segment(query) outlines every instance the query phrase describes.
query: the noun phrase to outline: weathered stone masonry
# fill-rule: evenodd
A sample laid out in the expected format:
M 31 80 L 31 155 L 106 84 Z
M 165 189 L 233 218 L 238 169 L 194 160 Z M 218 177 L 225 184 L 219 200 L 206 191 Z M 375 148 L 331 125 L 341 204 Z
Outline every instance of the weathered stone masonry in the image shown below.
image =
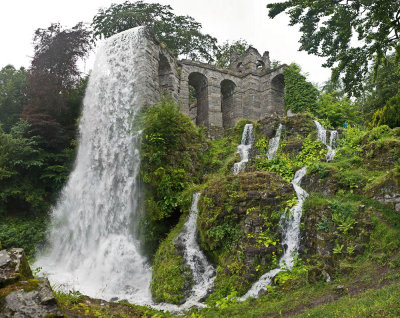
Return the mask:
M 197 125 L 222 127 L 227 128 L 233 127 L 237 120 L 244 118 L 254 120 L 262 118 L 265 114 L 276 113 L 280 115 L 284 115 L 284 85 L 283 70 L 286 65 L 282 65 L 274 69 L 270 67 L 269 55 L 267 51 L 261 56 L 257 50 L 251 47 L 242 56 L 232 55 L 229 70 L 203 63 L 187 60 L 176 61 L 162 45 L 154 37 L 148 29 L 142 28 L 145 39 L 141 48 L 144 65 L 140 72 L 140 96 L 145 104 L 153 104 L 166 90 L 176 100 L 182 104 L 182 111 L 189 115 Z M 194 87 L 196 102 L 189 103 L 189 86 Z

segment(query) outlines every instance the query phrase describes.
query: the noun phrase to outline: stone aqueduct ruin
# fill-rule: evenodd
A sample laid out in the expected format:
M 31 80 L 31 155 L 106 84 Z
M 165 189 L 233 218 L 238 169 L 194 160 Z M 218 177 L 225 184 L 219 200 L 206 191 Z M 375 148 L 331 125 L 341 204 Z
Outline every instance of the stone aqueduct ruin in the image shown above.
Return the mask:
M 183 112 L 187 114 L 198 125 L 210 127 L 219 127 L 228 128 L 233 127 L 238 120 L 242 118 L 254 120 L 260 119 L 266 114 L 275 113 L 279 115 L 284 115 L 284 81 L 283 72 L 285 64 L 271 70 L 271 65 L 268 51 L 261 56 L 257 50 L 251 47 L 241 56 L 233 54 L 231 58 L 230 69 L 222 69 L 212 65 L 188 60 L 176 61 L 163 46 L 155 39 L 150 30 L 146 29 L 143 43 L 139 49 L 141 53 L 139 58 L 143 59 L 143 68 L 139 70 L 140 84 L 138 97 L 143 99 L 143 103 L 152 104 L 158 100 L 161 94 L 167 91 L 177 101 L 181 103 Z M 189 86 L 193 87 L 195 91 L 196 101 L 189 102 Z

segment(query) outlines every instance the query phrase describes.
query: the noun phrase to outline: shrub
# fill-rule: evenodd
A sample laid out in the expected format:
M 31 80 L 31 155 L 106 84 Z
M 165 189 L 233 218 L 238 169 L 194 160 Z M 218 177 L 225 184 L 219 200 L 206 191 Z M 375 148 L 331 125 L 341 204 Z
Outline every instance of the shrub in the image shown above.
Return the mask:
M 182 193 L 192 182 L 201 177 L 201 170 L 202 158 L 200 149 L 205 142 L 197 127 L 193 123 L 188 116 L 180 112 L 179 106 L 168 97 L 163 97 L 161 101 L 145 110 L 142 121 L 143 128 L 142 157 L 140 176 L 146 187 L 145 204 L 145 215 L 142 221 L 141 234 L 147 251 L 154 252 L 159 242 L 166 234 L 171 227 L 175 225 L 182 211 L 180 204 Z

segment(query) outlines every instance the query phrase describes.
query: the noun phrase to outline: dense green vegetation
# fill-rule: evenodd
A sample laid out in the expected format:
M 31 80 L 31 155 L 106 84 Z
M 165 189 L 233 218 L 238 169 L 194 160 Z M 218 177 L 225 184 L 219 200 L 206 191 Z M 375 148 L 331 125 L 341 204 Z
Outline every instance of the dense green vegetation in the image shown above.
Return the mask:
M 146 252 L 152 255 L 155 251 L 161 239 L 165 237 L 172 225 L 176 223 L 182 213 L 186 212 L 190 203 L 191 195 L 185 190 L 190 184 L 201 179 L 202 152 L 208 147 L 204 137 L 200 131 L 186 115 L 180 113 L 179 108 L 173 101 L 166 97 L 157 104 L 145 110 L 143 122 L 143 129 L 141 178 L 145 185 L 146 189 L 144 206 L 145 216 L 142 221 L 141 231 Z

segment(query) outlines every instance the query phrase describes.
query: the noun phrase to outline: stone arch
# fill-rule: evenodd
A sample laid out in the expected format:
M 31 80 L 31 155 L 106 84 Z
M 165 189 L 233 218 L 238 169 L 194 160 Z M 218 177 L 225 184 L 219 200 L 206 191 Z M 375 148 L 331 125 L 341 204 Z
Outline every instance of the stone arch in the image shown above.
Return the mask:
M 189 105 L 190 112 L 192 116 L 191 116 L 196 125 L 203 126 L 208 126 L 208 113 L 209 109 L 208 92 L 208 81 L 207 77 L 203 74 L 198 72 L 193 72 L 189 74 L 188 81 L 188 85 L 191 86 L 195 89 L 195 94 L 196 100 L 194 105 Z
M 272 106 L 276 109 L 284 109 L 284 90 L 285 86 L 284 82 L 284 78 L 283 74 L 279 74 L 272 78 L 271 83 L 271 106 Z
M 236 84 L 232 81 L 227 79 L 223 79 L 220 85 L 221 89 L 221 104 L 222 120 L 222 124 L 224 128 L 229 128 L 234 126 L 235 122 L 234 110 L 235 110 L 234 96 L 236 87 Z
M 265 69 L 265 63 L 261 60 L 257 60 L 256 65 L 256 69 L 261 70 Z
M 172 68 L 170 64 L 170 63 L 165 55 L 161 53 L 159 53 L 158 75 L 158 80 L 160 93 L 164 93 L 169 92 L 172 96 L 173 88 L 173 75 Z

